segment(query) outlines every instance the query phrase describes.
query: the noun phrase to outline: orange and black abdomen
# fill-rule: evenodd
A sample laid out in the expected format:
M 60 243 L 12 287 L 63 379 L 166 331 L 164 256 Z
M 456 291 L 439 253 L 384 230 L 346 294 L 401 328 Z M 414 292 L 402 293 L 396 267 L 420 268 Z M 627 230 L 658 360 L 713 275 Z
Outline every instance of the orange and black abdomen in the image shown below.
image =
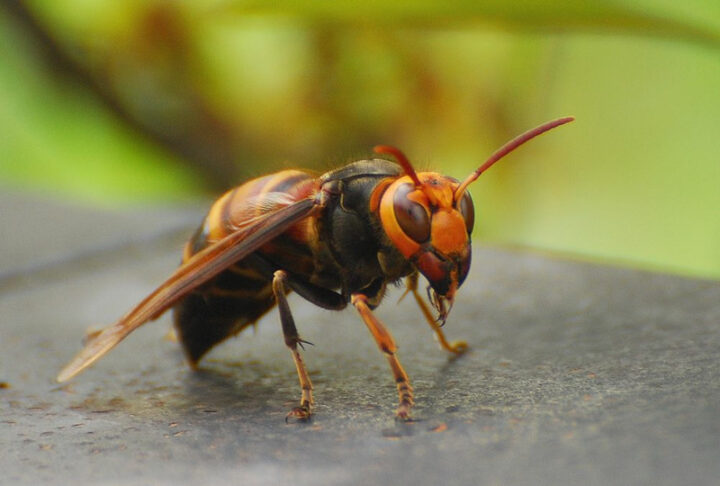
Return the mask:
M 317 240 L 314 218 L 309 218 L 300 222 L 274 240 L 270 241 L 254 254 L 230 267 L 212 280 L 184 298 L 174 308 L 174 323 L 189 361 L 193 365 L 215 345 L 252 324 L 276 304 L 272 291 L 272 272 L 276 267 L 306 275 L 312 275 L 316 250 L 312 246 Z M 258 217 L 299 200 L 311 197 L 318 189 L 316 178 L 307 173 L 295 170 L 287 170 L 251 180 L 227 192 L 214 203 L 204 221 L 186 245 L 183 257 L 183 262 L 209 244 L 219 240 Z

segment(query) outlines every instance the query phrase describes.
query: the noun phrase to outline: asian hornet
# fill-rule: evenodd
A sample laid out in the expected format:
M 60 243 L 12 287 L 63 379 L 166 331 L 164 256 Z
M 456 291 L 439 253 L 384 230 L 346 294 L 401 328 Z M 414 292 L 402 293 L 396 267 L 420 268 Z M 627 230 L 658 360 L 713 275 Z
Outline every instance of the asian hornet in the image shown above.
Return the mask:
M 160 286 L 114 324 L 104 329 L 62 370 L 57 379 L 64 382 L 87 368 L 139 326 L 173 308 L 175 329 L 192 368 L 211 348 L 253 324 L 277 304 L 286 346 L 290 349 L 298 373 L 301 390 L 301 402 L 287 417 L 307 421 L 312 415 L 313 387 L 300 351 L 306 342 L 299 335 L 285 295 L 291 290 L 320 307 L 337 311 L 352 303 L 388 361 L 400 396 L 396 417 L 408 421 L 414 400 L 408 376 L 398 360 L 394 339 L 372 310 L 380 304 L 388 284 L 406 278 L 407 292 L 412 294 L 443 348 L 458 355 L 468 347 L 461 341 L 448 343 L 442 330 L 456 294 L 468 274 L 471 260 L 471 234 L 474 223 L 474 206 L 467 189 L 486 169 L 517 147 L 548 130 L 572 121 L 572 116 L 551 121 L 521 135 L 504 145 L 462 182 L 436 172 L 416 172 L 404 154 L 394 147 L 377 146 L 375 153 L 392 156 L 397 163 L 379 158 L 358 161 L 316 177 L 302 170 L 285 170 L 248 181 L 224 194 L 211 207 L 205 219 L 186 245 L 181 266 Z M 437 314 L 435 318 L 417 290 L 419 273 L 428 280 L 427 297 Z

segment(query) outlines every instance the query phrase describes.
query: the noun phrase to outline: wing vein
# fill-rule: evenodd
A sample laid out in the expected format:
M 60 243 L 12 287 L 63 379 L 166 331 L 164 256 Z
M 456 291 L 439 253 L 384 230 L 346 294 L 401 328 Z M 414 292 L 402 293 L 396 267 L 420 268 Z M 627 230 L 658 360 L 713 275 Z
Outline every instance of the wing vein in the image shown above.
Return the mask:
M 57 380 L 61 382 L 68 380 L 90 366 L 134 330 L 146 322 L 159 316 L 194 289 L 211 279 L 233 264 L 249 255 L 264 244 L 280 235 L 292 225 L 313 214 L 321 208 L 315 199 L 307 198 L 284 207 L 239 230 L 234 232 L 197 253 L 182 265 L 162 284 L 114 324 L 104 329 L 98 336 L 91 340 L 59 374 Z

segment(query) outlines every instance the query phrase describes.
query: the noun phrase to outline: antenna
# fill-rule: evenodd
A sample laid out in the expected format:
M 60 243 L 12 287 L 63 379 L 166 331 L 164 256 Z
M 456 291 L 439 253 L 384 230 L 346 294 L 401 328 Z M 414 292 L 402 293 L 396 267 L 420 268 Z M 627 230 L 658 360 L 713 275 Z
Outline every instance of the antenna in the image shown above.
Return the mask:
M 514 150 L 526 142 L 550 130 L 559 126 L 573 121 L 575 117 L 569 116 L 547 122 L 516 137 L 508 142 L 492 154 L 490 158 L 464 180 L 457 189 L 454 195 L 454 199 L 457 203 L 461 199 L 468 186 L 478 178 L 481 174 L 506 155 Z
M 416 187 L 418 188 L 422 185 L 414 169 L 407 158 L 402 151 L 394 147 L 385 145 L 379 145 L 374 147 L 374 152 L 378 154 L 388 154 L 393 156 L 399 163 L 402 167 L 404 171 L 413 181 Z

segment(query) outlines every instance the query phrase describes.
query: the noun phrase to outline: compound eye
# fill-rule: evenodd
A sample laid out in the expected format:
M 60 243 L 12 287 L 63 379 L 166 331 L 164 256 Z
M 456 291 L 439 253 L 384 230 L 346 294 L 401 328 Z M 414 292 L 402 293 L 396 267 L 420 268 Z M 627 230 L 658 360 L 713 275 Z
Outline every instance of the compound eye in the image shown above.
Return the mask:
M 473 231 L 475 215 L 474 212 L 474 207 L 473 202 L 467 190 L 463 195 L 458 206 L 459 206 L 459 210 L 465 222 L 468 233 L 469 234 Z
M 405 234 L 417 243 L 422 243 L 426 241 L 430 238 L 430 217 L 423 206 L 415 202 L 408 199 L 407 195 L 415 189 L 414 185 L 408 183 L 400 185 L 395 193 L 393 200 L 394 213 L 400 227 Z

